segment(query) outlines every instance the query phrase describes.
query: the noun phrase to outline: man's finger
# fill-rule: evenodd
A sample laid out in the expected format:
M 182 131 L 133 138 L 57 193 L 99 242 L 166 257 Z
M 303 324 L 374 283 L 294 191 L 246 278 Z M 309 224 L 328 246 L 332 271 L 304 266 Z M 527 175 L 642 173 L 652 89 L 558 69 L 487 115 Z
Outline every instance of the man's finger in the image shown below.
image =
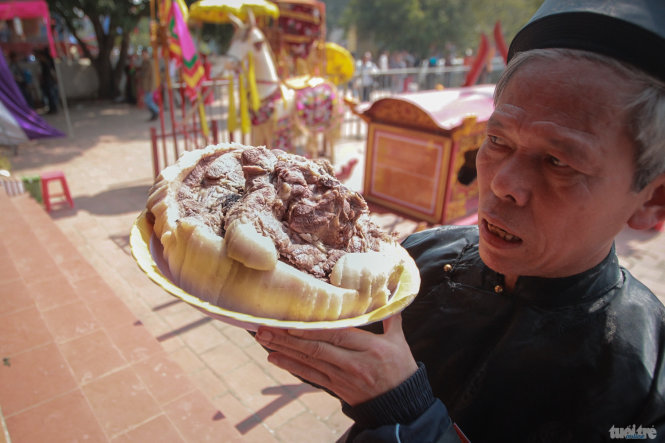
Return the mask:
M 338 347 L 350 350 L 364 350 L 367 346 L 367 335 L 372 333 L 355 328 L 346 328 L 342 329 L 333 329 L 305 330 L 289 329 L 287 331 L 290 336 L 312 341 L 319 341 L 331 344 Z
M 270 355 L 269 361 L 284 369 L 315 383 L 328 387 L 331 383 L 335 383 L 339 386 L 348 384 L 349 368 L 339 366 L 352 361 L 352 351 L 337 348 L 331 344 L 319 341 L 301 340 L 289 336 L 282 330 L 273 331 L 269 330 L 262 330 L 256 336 L 259 343 L 273 351 Z M 327 381 L 319 379 L 322 376 L 326 377 Z M 313 379 L 314 375 L 318 378 Z
M 329 375 L 318 368 L 304 362 L 304 358 L 299 358 L 277 351 L 268 354 L 268 361 L 273 364 L 293 374 L 313 383 L 327 388 L 331 388 L 331 379 Z M 331 370 L 331 365 L 327 364 L 323 366 L 324 370 Z M 323 365 L 315 365 L 321 367 Z
M 403 335 L 402 328 L 402 321 L 401 312 L 394 315 L 383 320 L 383 324 L 384 334 L 388 336 L 392 336 L 396 334 Z
M 262 345 L 270 349 L 286 354 L 292 358 L 301 360 L 323 371 L 330 372 L 330 368 L 319 367 L 317 361 L 321 361 L 327 365 L 348 361 L 351 351 L 325 341 L 292 335 L 285 330 L 261 327 L 257 332 L 256 337 L 257 341 Z

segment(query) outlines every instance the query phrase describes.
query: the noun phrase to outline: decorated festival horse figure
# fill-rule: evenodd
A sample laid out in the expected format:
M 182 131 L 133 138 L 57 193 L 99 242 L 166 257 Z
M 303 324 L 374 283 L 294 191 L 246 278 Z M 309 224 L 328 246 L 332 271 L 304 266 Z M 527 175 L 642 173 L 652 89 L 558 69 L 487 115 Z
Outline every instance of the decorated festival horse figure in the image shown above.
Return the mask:
M 265 35 L 256 25 L 250 9 L 248 24 L 230 14 L 230 19 L 237 27 L 227 55 L 231 62 L 227 66 L 238 74 L 239 105 L 241 118 L 241 126 L 247 126 L 251 120 L 252 144 L 294 152 L 294 140 L 304 137 L 306 155 L 312 158 L 322 155 L 334 163 L 333 143 L 339 134 L 344 108 L 342 97 L 333 83 L 321 77 L 305 76 L 281 80 L 278 75 L 274 56 Z M 235 120 L 235 105 L 232 101 L 229 106 L 229 121 Z M 319 149 L 319 139 L 321 135 L 324 141 L 322 154 Z

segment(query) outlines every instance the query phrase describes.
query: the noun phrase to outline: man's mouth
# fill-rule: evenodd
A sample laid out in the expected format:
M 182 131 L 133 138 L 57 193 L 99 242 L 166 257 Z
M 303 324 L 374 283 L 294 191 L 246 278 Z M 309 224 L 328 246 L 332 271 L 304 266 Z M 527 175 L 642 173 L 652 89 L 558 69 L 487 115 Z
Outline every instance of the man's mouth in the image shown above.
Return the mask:
M 515 243 L 523 241 L 519 237 L 515 236 L 496 226 L 486 221 L 485 221 L 488 231 L 506 241 Z

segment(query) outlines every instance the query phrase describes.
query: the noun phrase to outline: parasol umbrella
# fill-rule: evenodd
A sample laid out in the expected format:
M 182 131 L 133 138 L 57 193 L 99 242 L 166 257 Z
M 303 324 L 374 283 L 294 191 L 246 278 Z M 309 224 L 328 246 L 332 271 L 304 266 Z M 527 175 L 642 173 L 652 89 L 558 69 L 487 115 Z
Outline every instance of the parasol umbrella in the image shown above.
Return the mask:
M 276 19 L 279 15 L 279 9 L 276 4 L 266 0 L 198 0 L 191 5 L 189 9 L 189 15 L 190 19 L 210 23 L 230 23 L 229 13 L 245 21 L 248 17 L 247 10 L 250 9 L 255 16 L 269 16 Z
M 353 57 L 348 50 L 341 46 L 332 42 L 326 42 L 324 46 L 325 50 L 326 63 L 325 76 L 337 85 L 348 82 L 352 78 L 355 69 Z

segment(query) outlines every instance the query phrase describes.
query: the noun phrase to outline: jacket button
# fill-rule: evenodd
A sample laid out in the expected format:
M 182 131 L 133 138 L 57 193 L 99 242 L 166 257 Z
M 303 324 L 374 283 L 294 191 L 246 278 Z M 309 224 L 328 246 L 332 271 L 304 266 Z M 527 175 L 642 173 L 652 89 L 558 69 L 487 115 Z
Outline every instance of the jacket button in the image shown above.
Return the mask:
M 494 288 L 494 292 L 497 294 L 499 294 L 503 292 L 503 287 L 500 285 L 496 285 Z
M 445 264 L 443 268 L 444 272 L 450 272 L 452 269 L 452 265 L 448 264 Z

